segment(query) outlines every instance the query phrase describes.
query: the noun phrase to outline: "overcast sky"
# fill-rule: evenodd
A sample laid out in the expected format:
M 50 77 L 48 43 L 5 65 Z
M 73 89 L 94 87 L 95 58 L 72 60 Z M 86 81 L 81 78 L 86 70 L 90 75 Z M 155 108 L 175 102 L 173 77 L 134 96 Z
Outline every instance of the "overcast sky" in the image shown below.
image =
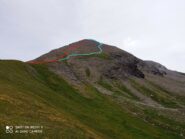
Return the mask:
M 16 59 L 26 61 L 37 57 L 51 50 L 76 41 L 87 38 L 94 39 L 101 42 L 117 46 L 129 52 L 142 59 L 156 61 L 171 69 L 185 72 L 185 0 L 0 0 L 0 59 Z

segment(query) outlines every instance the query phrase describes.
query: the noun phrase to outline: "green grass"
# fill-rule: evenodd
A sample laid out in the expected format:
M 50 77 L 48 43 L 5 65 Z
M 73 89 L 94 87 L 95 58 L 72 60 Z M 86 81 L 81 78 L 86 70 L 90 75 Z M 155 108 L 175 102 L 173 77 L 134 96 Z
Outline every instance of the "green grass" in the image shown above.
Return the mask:
M 99 58 L 103 60 L 109 60 L 110 58 L 111 57 L 107 54 L 103 52 L 99 54 L 90 55 L 86 56 L 77 56 L 78 59 L 81 60 L 79 59 L 88 60 L 88 58 L 95 57 Z
M 118 87 L 119 89 L 123 91 L 123 92 L 128 94 L 130 97 L 128 97 L 135 100 L 139 100 L 139 98 L 132 93 L 130 89 L 128 89 L 125 85 L 121 84 L 123 85 L 119 84 Z
M 144 110 L 145 116 L 145 120 L 149 122 L 150 123 L 165 129 L 170 130 L 168 131 L 178 132 L 179 134 L 184 132 L 185 126 L 184 124 L 170 119 L 165 116 L 160 114 L 160 116 L 157 111 L 153 109 L 146 109 Z
M 17 138 L 15 139 L 24 138 L 62 138 L 66 139 L 75 138 L 79 139 L 88 138 L 122 139 L 155 139 L 159 138 L 178 139 L 182 138 L 176 132 L 167 130 L 160 127 L 153 126 L 149 123 L 146 123 L 138 117 L 134 117 L 130 114 L 126 112 L 109 97 L 103 95 L 92 86 L 88 85 L 87 89 L 94 93 L 94 98 L 87 98 L 81 95 L 82 94 L 68 84 L 65 80 L 48 70 L 47 65 L 40 65 L 30 66 L 24 63 L 15 61 L 0 61 L 0 120 L 1 124 L 0 129 L 0 138 Z M 19 135 L 11 136 L 4 134 L 4 129 L 5 125 L 44 125 L 44 133 L 40 135 Z M 110 88 L 106 83 L 105 86 Z
M 140 84 L 133 80 L 130 80 L 130 81 L 135 88 L 140 92 L 156 101 L 163 105 L 163 106 L 167 107 L 176 108 L 180 106 L 168 95 L 164 93 L 159 90 L 155 90 L 153 89 Z
M 156 88 L 157 89 L 161 91 L 162 91 L 162 92 L 174 97 L 176 100 L 177 101 L 179 101 L 177 102 L 183 105 L 185 105 L 185 97 L 183 96 L 179 96 L 177 93 L 176 95 L 173 93 L 164 88 L 163 88 L 160 86 L 150 81 L 148 81 L 149 83 L 150 84 Z
M 118 83 L 114 84 L 114 86 L 116 88 L 112 88 L 114 87 L 110 85 L 110 83 L 109 83 L 105 80 L 104 80 L 101 78 L 98 82 L 98 84 L 111 91 L 115 93 L 113 94 L 116 98 L 117 95 L 118 97 L 121 96 L 136 100 L 139 100 L 139 98 L 132 93 L 130 89 L 129 89 L 125 86 L 122 84 Z
M 103 79 L 100 79 L 98 82 L 98 84 L 107 89 L 111 91 L 114 91 L 113 87 L 109 84 L 111 83 L 109 83 Z
M 104 60 L 109 59 L 110 59 L 110 56 L 107 54 L 103 52 L 100 54 L 96 56 L 102 59 L 106 59 Z

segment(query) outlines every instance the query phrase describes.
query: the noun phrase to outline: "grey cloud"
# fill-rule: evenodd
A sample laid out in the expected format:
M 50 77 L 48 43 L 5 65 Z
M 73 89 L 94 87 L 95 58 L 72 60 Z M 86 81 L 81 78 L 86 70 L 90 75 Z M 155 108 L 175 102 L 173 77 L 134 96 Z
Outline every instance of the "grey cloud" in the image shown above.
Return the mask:
M 104 0 L 48 0 L 0 0 L 0 58 L 27 60 L 32 59 L 50 50 L 84 38 L 91 38 L 103 42 L 117 46 L 132 53 L 140 58 L 145 59 L 153 60 L 163 64 L 169 68 L 185 72 L 185 65 L 183 64 L 185 60 L 185 26 L 184 28 L 185 22 L 185 1 L 183 0 Z

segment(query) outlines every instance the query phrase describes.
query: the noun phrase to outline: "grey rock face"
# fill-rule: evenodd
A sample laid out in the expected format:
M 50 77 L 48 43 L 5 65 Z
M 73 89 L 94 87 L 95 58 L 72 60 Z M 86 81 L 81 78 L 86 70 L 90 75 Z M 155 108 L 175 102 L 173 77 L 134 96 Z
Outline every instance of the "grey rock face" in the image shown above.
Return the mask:
M 82 61 L 86 61 L 87 65 L 91 65 L 91 63 L 102 63 L 97 66 L 99 67 L 93 67 L 93 70 L 97 69 L 96 72 L 98 71 L 104 76 L 111 79 L 121 79 L 126 78 L 130 76 L 134 76 L 140 78 L 145 78 L 145 73 L 149 73 L 154 75 L 163 76 L 167 74 L 168 73 L 168 69 L 162 65 L 158 63 L 151 61 L 144 61 L 114 46 L 112 46 L 104 44 L 102 47 L 103 53 L 99 55 L 93 55 L 92 57 L 84 56 L 79 56 L 71 58 L 68 62 L 74 64 L 72 63 L 76 63 L 76 65 L 78 65 L 82 63 Z M 72 52 L 79 53 L 85 53 L 97 51 L 96 47 L 97 43 L 96 41 L 88 40 L 83 40 L 76 42 L 52 51 L 32 61 L 42 61 L 49 60 L 57 58 L 61 54 L 65 52 L 70 53 L 74 53 Z M 71 70 L 77 70 L 78 72 L 79 67 L 75 68 L 75 64 Z M 107 55 L 105 56 L 107 57 L 102 59 L 101 55 Z M 54 71 L 58 72 L 56 68 Z M 62 68 L 58 69 L 59 70 L 63 70 Z M 77 48 L 78 49 L 73 49 L 73 48 Z

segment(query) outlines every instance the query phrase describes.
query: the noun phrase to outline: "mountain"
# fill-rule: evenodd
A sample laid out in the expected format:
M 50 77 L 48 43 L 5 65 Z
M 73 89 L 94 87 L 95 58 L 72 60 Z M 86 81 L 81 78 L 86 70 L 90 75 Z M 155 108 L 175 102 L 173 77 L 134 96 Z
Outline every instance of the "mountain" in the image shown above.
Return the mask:
M 0 138 L 59 138 L 69 139 L 73 138 L 96 139 L 162 139 L 166 138 L 171 139 L 181 139 L 185 138 L 185 74 L 170 70 L 158 63 L 151 61 L 144 61 L 114 46 L 100 43 L 94 40 L 85 39 L 51 51 L 33 60 L 27 62 L 23 62 L 14 60 L 1 60 L 0 63 L 0 128 Z M 43 133 L 37 134 L 8 134 L 4 132 L 7 125 L 39 125 L 43 126 Z

